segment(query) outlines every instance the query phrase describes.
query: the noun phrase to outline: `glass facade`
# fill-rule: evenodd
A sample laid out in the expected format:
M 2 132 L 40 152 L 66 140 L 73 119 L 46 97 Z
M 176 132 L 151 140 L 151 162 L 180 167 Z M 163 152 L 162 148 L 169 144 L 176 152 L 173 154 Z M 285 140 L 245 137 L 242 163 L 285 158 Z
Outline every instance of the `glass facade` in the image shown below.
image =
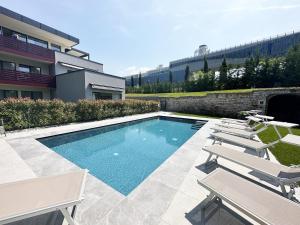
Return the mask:
M 97 92 L 93 92 L 93 94 L 96 100 L 112 100 L 112 93 L 105 93 Z
M 43 95 L 42 92 L 36 91 L 21 91 L 21 97 L 24 98 L 29 98 L 35 100 L 39 99 L 43 99 Z
M 7 98 L 18 98 L 18 91 L 14 90 L 0 90 L 0 100 Z
M 18 67 L 18 71 L 28 73 L 30 72 L 30 67 L 27 65 L 22 65 L 21 63 Z
M 12 62 L 2 61 L 0 61 L 0 65 L 1 69 L 8 70 L 15 70 L 16 68 L 16 64 Z
M 48 42 L 31 36 L 26 35 L 4 27 L 0 27 L 0 35 L 2 35 L 6 37 L 12 37 L 17 39 L 18 40 L 28 43 L 36 45 L 41 47 L 48 48 Z
M 60 53 L 61 49 L 61 46 L 55 44 L 51 44 L 51 46 L 50 46 L 52 50 L 57 51 L 59 51 Z
M 21 97 L 24 98 L 29 98 L 35 100 L 39 99 L 43 99 L 43 93 L 40 91 L 21 91 Z M 16 90 L 1 90 L 0 88 L 0 100 L 2 100 L 6 98 L 18 98 L 18 91 Z
M 29 36 L 28 35 L 27 41 L 28 43 L 36 45 L 41 47 L 48 48 L 48 42 L 42 40 Z

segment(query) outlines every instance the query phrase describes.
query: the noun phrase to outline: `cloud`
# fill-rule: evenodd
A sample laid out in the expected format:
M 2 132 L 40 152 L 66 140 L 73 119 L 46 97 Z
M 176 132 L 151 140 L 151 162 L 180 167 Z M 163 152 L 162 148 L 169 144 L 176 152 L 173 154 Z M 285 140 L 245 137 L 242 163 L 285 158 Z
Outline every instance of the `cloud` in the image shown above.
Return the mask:
M 125 26 L 123 25 L 118 25 L 117 27 L 116 25 L 116 30 L 125 36 L 125 37 L 132 38 L 133 36 L 129 29 Z
M 292 5 L 279 5 L 261 6 L 248 6 L 250 5 L 245 6 L 228 8 L 223 9 L 209 10 L 206 12 L 213 13 L 219 13 L 234 12 L 251 11 L 261 11 L 284 10 L 288 10 L 293 9 L 300 8 L 300 4 L 296 4 Z
M 134 75 L 140 73 L 140 72 L 143 73 L 148 71 L 152 69 L 148 67 L 140 67 L 134 66 L 130 66 L 128 67 L 118 73 L 122 76 Z
M 180 24 L 178 24 L 174 26 L 172 30 L 175 32 L 183 29 L 183 26 Z

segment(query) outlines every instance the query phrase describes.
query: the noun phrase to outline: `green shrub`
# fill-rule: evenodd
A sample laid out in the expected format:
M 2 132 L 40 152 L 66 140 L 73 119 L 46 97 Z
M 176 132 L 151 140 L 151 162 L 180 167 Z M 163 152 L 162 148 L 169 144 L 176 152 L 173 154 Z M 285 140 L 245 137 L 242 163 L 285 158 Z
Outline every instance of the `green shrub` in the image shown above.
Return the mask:
M 32 127 L 39 127 L 63 124 L 75 122 L 79 122 L 99 120 L 136 114 L 152 112 L 160 110 L 158 102 L 150 101 L 132 100 L 118 101 L 96 100 L 81 100 L 76 103 L 66 103 L 60 100 L 37 100 L 37 101 L 26 99 L 7 99 L 0 102 L 0 118 L 3 118 L 6 130 L 11 130 L 22 129 Z

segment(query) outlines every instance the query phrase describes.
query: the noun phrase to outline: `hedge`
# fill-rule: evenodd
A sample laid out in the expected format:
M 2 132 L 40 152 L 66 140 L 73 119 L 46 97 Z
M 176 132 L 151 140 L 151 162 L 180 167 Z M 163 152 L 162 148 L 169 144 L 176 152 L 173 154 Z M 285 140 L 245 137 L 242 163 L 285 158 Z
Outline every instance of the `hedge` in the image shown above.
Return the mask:
M 37 127 L 65 124 L 75 122 L 93 121 L 136 114 L 154 112 L 160 109 L 158 102 L 153 101 L 131 100 L 118 101 L 98 100 L 81 100 L 76 103 L 67 103 L 60 100 L 36 100 L 36 101 L 28 99 L 11 99 L 13 98 L 0 101 L 0 119 L 4 119 L 5 130 L 12 130 Z

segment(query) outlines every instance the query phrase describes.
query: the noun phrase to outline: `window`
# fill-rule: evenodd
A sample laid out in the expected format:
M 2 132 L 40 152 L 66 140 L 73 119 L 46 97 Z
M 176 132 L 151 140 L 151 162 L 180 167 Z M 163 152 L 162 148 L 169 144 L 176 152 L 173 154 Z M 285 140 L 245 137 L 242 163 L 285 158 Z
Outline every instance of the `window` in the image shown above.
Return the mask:
M 44 98 L 43 97 L 43 96 L 42 92 L 36 91 L 21 91 L 21 97 L 24 98 L 29 98 L 35 100 Z
M 0 100 L 3 100 L 5 97 L 4 98 L 5 94 L 4 96 L 4 90 L 0 90 Z
M 36 74 L 41 74 L 41 68 L 40 67 L 30 66 L 30 72 Z
M 101 100 L 99 99 L 104 100 L 112 100 L 112 93 L 106 93 L 94 92 L 93 95 L 94 95 L 96 100 Z
M 32 92 L 32 99 L 36 100 L 37 99 L 43 99 L 43 95 L 42 92 L 41 92 L 36 91 Z
M 30 72 L 30 66 L 27 65 L 19 64 L 18 71 L 28 73 Z
M 26 42 L 27 42 L 27 36 L 23 34 L 17 32 L 13 32 L 12 36 L 21 41 Z
M 31 91 L 21 91 L 21 97 L 24 98 L 31 98 Z
M 41 74 L 41 68 L 39 67 L 32 66 L 21 64 L 19 64 L 18 69 L 18 71 L 28 73 Z
M 0 90 L 0 100 L 7 98 L 17 98 L 18 96 L 18 91 L 14 90 Z
M 2 69 L 5 70 L 15 70 L 16 68 L 16 67 L 15 63 L 11 62 L 3 61 L 2 64 Z
M 51 49 L 55 51 L 59 51 L 60 53 L 61 49 L 61 46 L 54 44 L 51 43 Z
M 27 42 L 41 47 L 48 48 L 48 42 L 42 40 L 29 36 L 28 37 Z
M 10 37 L 12 37 L 13 33 L 13 31 L 4 27 L 2 27 L 2 32 L 3 36 Z

